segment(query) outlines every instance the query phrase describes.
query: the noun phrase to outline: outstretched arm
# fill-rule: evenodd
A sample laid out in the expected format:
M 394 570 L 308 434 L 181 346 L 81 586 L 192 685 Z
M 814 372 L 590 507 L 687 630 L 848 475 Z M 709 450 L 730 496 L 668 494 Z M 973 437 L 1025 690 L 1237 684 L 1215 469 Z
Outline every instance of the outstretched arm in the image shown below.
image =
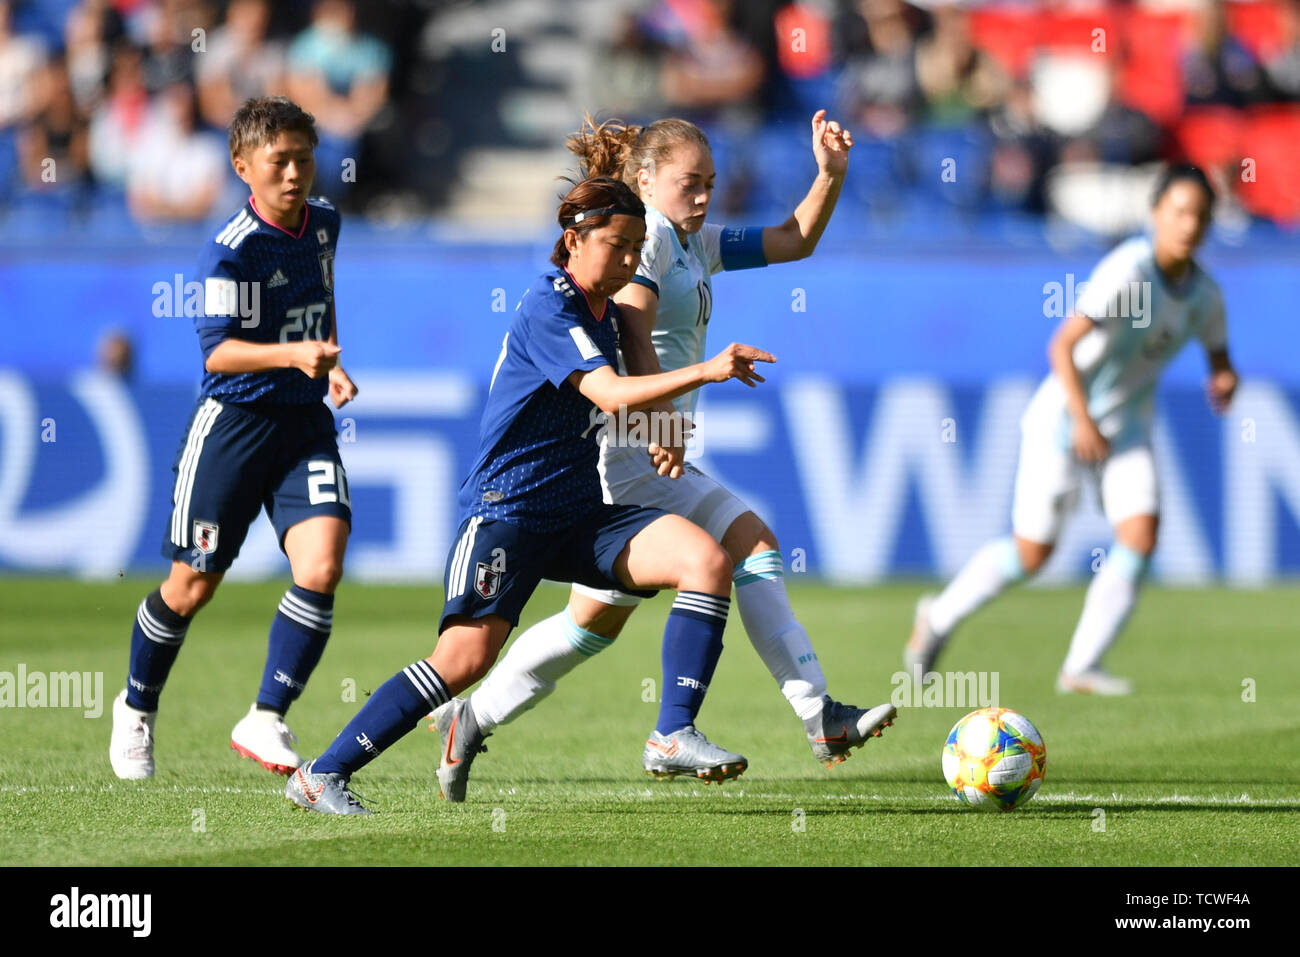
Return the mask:
M 763 228 L 762 247 L 765 259 L 770 264 L 806 258 L 814 251 L 831 217 L 842 187 L 848 164 L 848 154 L 853 142 L 850 132 L 841 128 L 838 122 L 826 119 L 826 110 L 820 110 L 812 117 L 812 147 L 818 166 L 818 172 L 807 194 L 787 221 L 779 226 Z
M 604 365 L 587 372 L 576 370 L 569 375 L 568 381 L 605 413 L 615 415 L 622 409 L 640 411 L 652 408 L 661 402 L 675 398 L 710 382 L 721 382 L 735 377 L 751 387 L 766 380 L 755 371 L 755 362 L 776 362 L 775 356 L 751 346 L 733 343 L 711 360 L 655 375 L 641 376 L 619 376 L 611 366 Z

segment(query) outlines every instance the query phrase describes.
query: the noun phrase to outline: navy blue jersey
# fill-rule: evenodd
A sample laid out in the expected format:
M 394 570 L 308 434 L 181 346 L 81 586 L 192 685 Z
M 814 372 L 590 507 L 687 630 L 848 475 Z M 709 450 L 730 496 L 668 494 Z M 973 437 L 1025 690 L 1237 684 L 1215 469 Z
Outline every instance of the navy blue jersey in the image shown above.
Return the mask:
M 481 422 L 479 453 L 459 495 L 462 518 L 473 516 L 505 521 L 529 531 L 546 532 L 566 527 L 603 501 L 597 468 L 599 421 L 597 408 L 565 379 L 574 371 L 591 371 L 607 364 L 617 370 L 618 307 L 609 299 L 603 317 L 594 316 L 585 297 L 566 270 L 558 269 L 541 276 L 525 293 L 503 343 Z
M 333 319 L 333 264 L 340 223 L 339 213 L 324 198 L 307 199 L 302 227 L 295 235 L 261 219 L 251 199 L 205 246 L 199 260 L 198 277 L 204 284 L 204 309 L 195 321 L 204 361 L 219 343 L 230 337 L 260 343 L 278 343 L 330 339 Z M 327 378 L 312 380 L 295 368 L 232 375 L 204 372 L 201 395 L 235 403 L 262 402 L 286 405 L 319 403 L 329 390 Z

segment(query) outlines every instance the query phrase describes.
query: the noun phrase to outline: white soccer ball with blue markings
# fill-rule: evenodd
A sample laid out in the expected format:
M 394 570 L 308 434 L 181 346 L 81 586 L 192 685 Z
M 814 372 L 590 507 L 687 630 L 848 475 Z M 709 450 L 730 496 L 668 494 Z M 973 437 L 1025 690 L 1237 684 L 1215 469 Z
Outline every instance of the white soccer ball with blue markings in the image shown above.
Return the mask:
M 972 712 L 958 721 L 949 734 L 942 753 L 943 773 L 956 798 L 968 806 L 989 811 L 1010 811 L 1030 800 L 1038 790 L 1045 774 L 1046 750 L 1042 737 L 1033 724 L 1021 714 L 1006 708 L 990 707 Z

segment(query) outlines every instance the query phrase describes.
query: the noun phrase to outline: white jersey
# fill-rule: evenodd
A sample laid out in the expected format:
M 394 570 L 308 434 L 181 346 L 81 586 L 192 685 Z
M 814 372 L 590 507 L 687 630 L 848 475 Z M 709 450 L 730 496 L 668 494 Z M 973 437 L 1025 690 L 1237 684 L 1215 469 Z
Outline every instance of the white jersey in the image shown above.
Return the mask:
M 1095 326 L 1075 345 L 1072 355 L 1086 394 L 1090 416 L 1114 449 L 1147 439 L 1153 411 L 1153 393 L 1161 372 L 1191 338 L 1197 338 L 1209 353 L 1227 347 L 1223 300 L 1218 285 L 1194 262 L 1180 284 L 1173 287 L 1156 266 L 1151 239 L 1142 236 L 1125 241 L 1104 257 L 1094 270 L 1074 309 L 1092 320 Z M 1064 388 L 1053 372 L 1041 383 L 1022 420 L 1023 429 L 1050 431 L 1061 448 L 1070 448 L 1072 438 Z
M 706 354 L 706 338 L 712 303 L 711 275 L 723 269 L 741 269 L 765 265 L 761 251 L 761 229 L 730 228 L 706 223 L 699 232 L 687 235 L 685 246 L 679 241 L 672 223 L 658 211 L 648 206 L 646 212 L 647 231 L 639 268 L 633 280 L 655 292 L 658 298 L 652 341 L 662 369 L 668 372 L 702 361 Z M 677 410 L 689 414 L 695 410 L 698 389 L 673 400 Z

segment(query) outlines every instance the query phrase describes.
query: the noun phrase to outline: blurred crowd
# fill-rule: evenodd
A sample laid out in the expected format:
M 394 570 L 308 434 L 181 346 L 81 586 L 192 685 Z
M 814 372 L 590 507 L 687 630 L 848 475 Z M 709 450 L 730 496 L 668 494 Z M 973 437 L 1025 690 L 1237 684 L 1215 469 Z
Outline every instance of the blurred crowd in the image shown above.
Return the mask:
M 357 9 L 352 0 L 317 0 L 309 4 L 233 0 L 221 5 L 193 0 L 91 0 L 27 3 L 0 0 L 0 199 L 34 199 L 50 210 L 83 211 L 96 202 L 124 202 L 132 217 L 143 222 L 204 220 L 218 201 L 241 192 L 231 170 L 225 130 L 239 105 L 250 96 L 286 93 L 315 115 L 320 139 L 317 161 L 335 170 L 358 157 L 362 139 L 388 101 L 392 54 L 385 42 L 357 30 Z M 345 193 L 355 178 L 339 175 L 337 193 Z
M 1255 217 L 1290 224 L 1300 220 L 1300 0 L 1096 2 L 907 3 L 893 0 L 611 0 L 599 7 L 583 0 L 487 0 L 473 5 L 455 0 L 286 0 L 0 0 L 0 205 L 78 217 L 117 207 L 139 222 L 204 221 L 241 193 L 231 169 L 223 130 L 246 97 L 284 92 L 315 115 L 320 133 L 318 188 L 342 204 L 366 211 L 397 202 L 422 214 L 437 214 L 456 187 L 458 152 L 489 141 L 541 148 L 535 122 L 509 122 L 502 89 L 542 87 L 567 100 L 574 127 L 584 108 L 636 122 L 677 114 L 698 122 L 710 136 L 720 170 L 719 208 L 739 215 L 789 204 L 791 165 L 806 161 L 806 117 L 823 105 L 854 130 L 857 141 L 845 198 L 873 216 L 925 216 L 929 210 L 1070 214 L 1086 222 L 1100 183 L 1110 189 L 1151 162 L 1185 156 L 1209 168 L 1230 204 Z M 583 70 L 552 70 L 544 82 L 500 53 L 526 51 L 535 38 L 559 34 Z M 483 16 L 466 35 L 448 40 L 472 5 Z M 486 27 L 499 20 L 515 45 L 509 48 Z M 525 9 L 538 11 L 531 27 L 514 25 Z

